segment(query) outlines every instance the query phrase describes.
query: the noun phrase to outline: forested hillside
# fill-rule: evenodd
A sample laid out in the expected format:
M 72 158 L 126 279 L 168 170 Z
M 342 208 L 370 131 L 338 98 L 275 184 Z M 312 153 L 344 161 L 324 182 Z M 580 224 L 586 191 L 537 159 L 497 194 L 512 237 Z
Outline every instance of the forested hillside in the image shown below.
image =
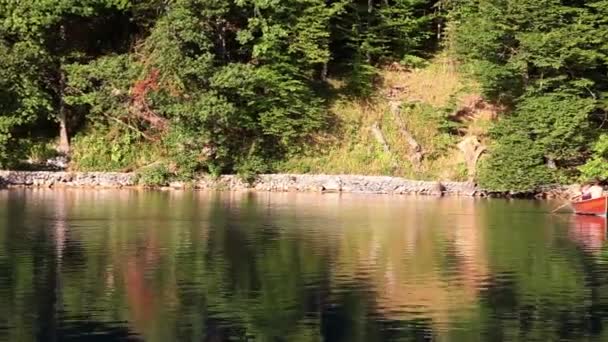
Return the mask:
M 56 155 L 69 157 L 71 170 L 135 171 L 160 184 L 169 177 L 188 180 L 198 173 L 238 173 L 248 178 L 263 172 L 347 172 L 401 175 L 418 178 L 465 178 L 475 176 L 482 185 L 491 189 L 524 191 L 549 183 L 608 178 L 608 140 L 606 122 L 608 79 L 608 1 L 538 0 L 19 0 L 4 0 L 0 2 L 0 166 L 7 168 L 37 167 Z M 478 172 L 448 161 L 469 136 L 487 145 Z M 477 112 L 490 108 L 493 114 L 487 125 L 472 124 Z M 458 169 L 445 174 L 441 169 Z

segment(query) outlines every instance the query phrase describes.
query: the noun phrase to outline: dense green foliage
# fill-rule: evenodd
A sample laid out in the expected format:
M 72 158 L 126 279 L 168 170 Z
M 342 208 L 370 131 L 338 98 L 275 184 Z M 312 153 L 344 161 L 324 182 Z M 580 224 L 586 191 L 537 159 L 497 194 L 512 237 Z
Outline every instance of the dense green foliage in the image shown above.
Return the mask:
M 606 91 L 608 87 L 608 50 L 607 1 L 573 1 L 551 0 L 534 1 L 512 0 L 459 1 L 454 7 L 454 45 L 458 52 L 472 67 L 472 71 L 480 81 L 486 96 L 511 108 L 512 114 L 500 121 L 494 129 L 495 147 L 481 174 L 481 182 L 485 187 L 501 190 L 511 189 L 520 191 L 531 190 L 545 182 L 574 180 L 577 175 L 575 166 L 583 164 L 588 156 L 589 147 L 597 137 L 607 110 Z
M 0 161 L 3 166 L 23 158 L 14 151 L 31 137 L 41 133 L 52 137 L 64 125 L 74 141 L 71 152 L 74 166 L 79 169 L 117 170 L 135 168 L 160 160 L 181 177 L 188 178 L 196 172 L 239 172 L 246 175 L 271 170 L 274 162 L 298 150 L 310 135 L 326 125 L 327 78 L 329 73 L 353 85 L 352 90 L 360 93 L 371 87 L 375 64 L 422 53 L 423 47 L 430 43 L 431 2 L 419 0 L 378 1 L 314 0 L 269 1 L 263 0 L 181 0 L 167 1 L 91 0 L 87 1 L 49 0 L 48 1 L 0 2 L 0 48 L 3 77 L 0 86 L 2 117 L 0 124 Z M 41 120 L 46 125 L 40 133 L 34 129 Z M 156 151 L 144 156 L 144 149 Z
M 287 157 L 301 152 L 315 133 L 333 125 L 327 109 L 336 94 L 335 82 L 346 86 L 338 89 L 355 98 L 374 94 L 378 68 L 397 62 L 405 66 L 417 65 L 443 44 L 479 82 L 484 96 L 507 111 L 491 130 L 492 146 L 479 174 L 480 183 L 489 189 L 527 191 L 546 183 L 605 177 L 602 162 L 606 156 L 600 138 L 607 113 L 608 67 L 608 1 L 522 0 L 229 0 L 143 0 L 47 0 L 43 1 L 0 1 L 0 167 L 13 167 L 59 136 L 58 151 L 72 156 L 72 168 L 83 170 L 136 170 L 159 162 L 178 178 L 188 179 L 198 172 L 215 174 L 237 172 L 248 178 L 259 172 L 272 172 Z
M 600 137 L 593 147 L 593 157 L 584 164 L 580 169 L 584 177 L 588 179 L 603 180 L 608 179 L 608 135 L 604 134 L 600 136 Z

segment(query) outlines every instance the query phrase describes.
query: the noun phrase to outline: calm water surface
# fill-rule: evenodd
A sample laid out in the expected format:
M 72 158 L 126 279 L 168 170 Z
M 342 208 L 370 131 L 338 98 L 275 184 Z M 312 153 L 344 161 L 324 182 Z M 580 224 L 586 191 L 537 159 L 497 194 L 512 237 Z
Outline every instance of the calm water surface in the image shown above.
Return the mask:
M 368 341 L 497 341 L 608 340 L 608 247 L 605 241 L 606 222 L 602 219 L 547 214 L 556 203 L 519 201 L 353 195 L 261 194 L 71 190 L 13 190 L 0 192 L 0 341 L 8 341 Z

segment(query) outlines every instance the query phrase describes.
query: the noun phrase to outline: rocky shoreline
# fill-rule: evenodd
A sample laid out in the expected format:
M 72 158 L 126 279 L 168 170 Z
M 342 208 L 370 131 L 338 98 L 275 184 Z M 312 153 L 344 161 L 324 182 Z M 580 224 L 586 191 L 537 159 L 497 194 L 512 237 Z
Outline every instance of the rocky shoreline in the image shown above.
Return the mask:
M 252 183 L 245 182 L 235 175 L 224 175 L 219 177 L 203 176 L 190 182 L 171 182 L 161 189 L 194 189 L 236 191 L 246 191 L 251 190 L 267 192 L 331 192 L 354 193 L 411 195 L 488 197 L 541 197 L 546 198 L 567 197 L 568 188 L 560 187 L 550 187 L 536 193 L 528 194 L 491 193 L 478 188 L 474 184 L 462 182 L 417 181 L 397 177 L 379 176 L 270 174 L 258 176 Z M 19 187 L 54 188 L 145 188 L 138 184 L 138 175 L 134 173 L 88 172 L 19 171 L 0 171 L 0 185 L 6 188 Z

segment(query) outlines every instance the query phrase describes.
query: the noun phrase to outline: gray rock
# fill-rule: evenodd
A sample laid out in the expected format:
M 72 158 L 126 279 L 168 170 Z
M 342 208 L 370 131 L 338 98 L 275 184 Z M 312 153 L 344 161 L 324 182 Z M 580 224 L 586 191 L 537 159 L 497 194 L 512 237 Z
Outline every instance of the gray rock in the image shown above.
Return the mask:
M 322 184 L 322 187 L 324 191 L 335 192 L 340 192 L 342 189 L 340 178 L 330 178 Z
M 186 188 L 186 184 L 183 182 L 178 181 L 174 181 L 169 183 L 169 187 L 173 189 L 184 189 Z

